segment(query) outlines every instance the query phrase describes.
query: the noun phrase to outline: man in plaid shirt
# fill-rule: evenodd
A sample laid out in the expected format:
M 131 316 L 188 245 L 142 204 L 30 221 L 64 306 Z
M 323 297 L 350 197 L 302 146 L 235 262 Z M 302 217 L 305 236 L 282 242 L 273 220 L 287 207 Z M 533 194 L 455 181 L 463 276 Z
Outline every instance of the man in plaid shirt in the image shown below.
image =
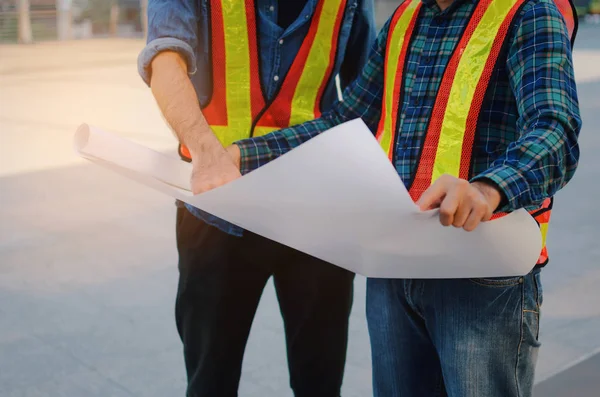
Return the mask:
M 367 314 L 372 347 L 374 392 L 376 396 L 441 396 L 504 397 L 531 396 L 535 364 L 539 347 L 539 310 L 542 300 L 540 265 L 524 277 L 485 279 L 420 280 L 368 279 Z M 489 81 L 489 87 L 478 117 L 477 138 L 473 146 L 470 181 L 444 175 L 422 194 L 418 203 L 423 210 L 440 207 L 440 220 L 443 225 L 473 230 L 480 222 L 489 220 L 494 213 L 535 208 L 558 191 L 572 178 L 578 163 L 578 136 L 581 126 L 568 30 L 564 19 L 553 0 L 526 0 L 515 15 L 501 53 Z M 393 159 L 398 173 L 408 188 L 412 183 L 442 78 L 455 49 L 480 0 L 423 0 L 407 50 Z M 232 151 L 238 153 L 241 172 L 247 173 L 282 155 L 311 138 L 339 124 L 360 117 L 375 134 L 382 116 L 385 81 L 384 71 L 390 20 L 377 38 L 362 74 L 345 90 L 344 100 L 319 119 L 263 136 L 237 142 Z

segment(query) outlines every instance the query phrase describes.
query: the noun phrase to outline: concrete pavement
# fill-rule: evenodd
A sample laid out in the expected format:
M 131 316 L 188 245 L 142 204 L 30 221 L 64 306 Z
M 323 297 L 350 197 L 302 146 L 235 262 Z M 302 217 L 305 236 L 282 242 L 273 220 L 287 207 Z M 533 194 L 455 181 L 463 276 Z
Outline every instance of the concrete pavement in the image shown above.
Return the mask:
M 173 321 L 173 302 L 177 277 L 174 243 L 174 207 L 171 200 L 76 158 L 71 150 L 71 137 L 79 122 L 94 124 L 154 148 L 174 153 L 175 142 L 160 116 L 149 91 L 137 76 L 134 59 L 144 43 L 134 40 L 103 40 L 65 43 L 47 43 L 29 47 L 0 46 L 0 397 L 182 396 L 185 384 L 181 348 Z M 600 277 L 596 197 L 600 196 L 598 185 L 600 138 L 593 132 L 599 122 L 600 100 L 596 95 L 600 86 L 600 45 L 595 42 L 600 33 L 599 27 L 585 26 L 579 39 L 584 43 L 576 54 L 576 67 L 585 126 L 582 136 L 582 165 L 573 183 L 559 194 L 549 239 L 554 261 L 544 272 L 545 296 L 542 341 L 538 380 L 547 379 L 600 347 Z M 240 395 L 249 397 L 292 396 L 289 390 L 282 325 L 273 288 L 269 283 L 261 302 L 245 356 Z M 343 396 L 348 397 L 370 397 L 370 353 L 364 313 L 364 278 L 358 277 L 351 324 L 349 354 Z

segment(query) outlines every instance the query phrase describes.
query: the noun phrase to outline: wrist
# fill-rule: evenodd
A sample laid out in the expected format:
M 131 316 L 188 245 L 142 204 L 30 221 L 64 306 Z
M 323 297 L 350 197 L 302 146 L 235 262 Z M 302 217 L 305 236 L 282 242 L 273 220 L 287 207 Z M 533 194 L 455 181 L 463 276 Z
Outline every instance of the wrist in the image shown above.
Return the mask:
M 188 129 L 189 133 L 185 134 L 188 138 L 185 144 L 190 152 L 192 159 L 209 156 L 215 154 L 221 154 L 226 150 L 207 124 L 204 125 L 195 126 Z
M 480 191 L 494 212 L 499 208 L 501 203 L 503 199 L 503 192 L 494 182 L 486 180 L 480 180 L 470 183 Z

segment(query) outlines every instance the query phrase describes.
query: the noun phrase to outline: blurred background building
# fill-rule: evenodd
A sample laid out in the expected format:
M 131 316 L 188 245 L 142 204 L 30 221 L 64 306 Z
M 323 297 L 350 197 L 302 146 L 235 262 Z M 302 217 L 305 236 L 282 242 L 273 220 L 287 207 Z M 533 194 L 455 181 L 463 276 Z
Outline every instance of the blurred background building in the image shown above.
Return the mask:
M 146 26 L 145 11 L 148 0 L 0 0 L 0 43 L 28 43 L 33 41 L 83 39 L 97 37 L 144 37 Z M 575 0 L 580 16 L 589 17 L 593 19 L 600 18 L 600 0 Z M 401 1 L 397 0 L 375 0 L 377 8 L 377 22 L 380 27 Z
M 147 0 L 0 0 L 0 42 L 5 43 L 17 42 L 26 43 L 35 41 L 79 39 L 114 36 L 123 37 L 140 37 L 144 35 L 146 20 L 141 16 L 145 14 Z

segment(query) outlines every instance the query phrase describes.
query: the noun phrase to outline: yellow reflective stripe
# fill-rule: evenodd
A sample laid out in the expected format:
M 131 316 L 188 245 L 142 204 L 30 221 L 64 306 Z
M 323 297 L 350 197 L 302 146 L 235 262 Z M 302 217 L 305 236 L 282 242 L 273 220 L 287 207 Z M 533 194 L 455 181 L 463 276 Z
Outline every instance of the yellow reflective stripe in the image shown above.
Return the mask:
M 542 237 L 542 248 L 547 246 L 546 245 L 547 235 L 548 231 L 549 223 L 542 223 L 538 226 L 540 226 L 540 229 Z
M 444 174 L 448 174 L 458 177 L 460 172 L 462 149 L 467 120 L 472 104 L 477 85 L 481 77 L 495 40 L 500 28 L 517 0 L 504 0 L 500 1 L 492 1 L 475 30 L 471 38 L 464 49 L 456 49 L 463 52 L 460 60 L 449 96 L 448 103 L 443 122 L 432 175 L 432 183 Z
M 229 128 L 229 126 L 211 125 L 211 129 L 217 137 L 221 143 L 225 147 L 230 145 L 234 142 L 249 137 L 249 133 L 243 135 L 239 134 L 239 136 L 233 135 L 235 134 L 235 130 Z
M 319 90 L 328 70 L 333 43 L 333 34 L 342 0 L 325 0 L 319 20 L 316 34 L 307 58 L 306 65 L 301 76 L 292 100 L 291 106 L 290 125 L 296 125 L 315 118 L 315 106 L 317 105 Z
M 219 140 L 223 146 L 228 146 L 237 141 L 243 139 L 249 138 L 249 133 L 251 125 L 247 128 L 245 133 L 241 134 L 239 132 L 232 129 L 228 126 L 211 125 L 211 129 L 219 139 Z M 282 129 L 278 127 L 256 126 L 254 130 L 253 136 L 262 136 L 267 134 Z
M 394 126 L 392 124 L 394 112 L 398 112 L 398 109 L 393 109 L 394 97 L 394 89 L 396 77 L 401 79 L 405 76 L 397 76 L 397 72 L 399 65 L 399 60 L 407 31 L 415 11 L 419 3 L 419 0 L 412 0 L 411 4 L 406 9 L 398 20 L 396 25 L 391 33 L 391 39 L 388 39 L 387 46 L 388 50 L 385 68 L 385 108 L 386 108 L 383 131 L 380 137 L 380 144 L 388 156 L 391 145 L 391 141 L 394 135 L 393 130 Z
M 251 108 L 251 86 L 249 42 L 245 0 L 227 0 L 221 2 L 222 7 L 226 66 L 226 80 L 225 87 L 228 125 L 223 128 L 211 126 L 225 147 L 238 139 L 248 138 L 252 123 Z

